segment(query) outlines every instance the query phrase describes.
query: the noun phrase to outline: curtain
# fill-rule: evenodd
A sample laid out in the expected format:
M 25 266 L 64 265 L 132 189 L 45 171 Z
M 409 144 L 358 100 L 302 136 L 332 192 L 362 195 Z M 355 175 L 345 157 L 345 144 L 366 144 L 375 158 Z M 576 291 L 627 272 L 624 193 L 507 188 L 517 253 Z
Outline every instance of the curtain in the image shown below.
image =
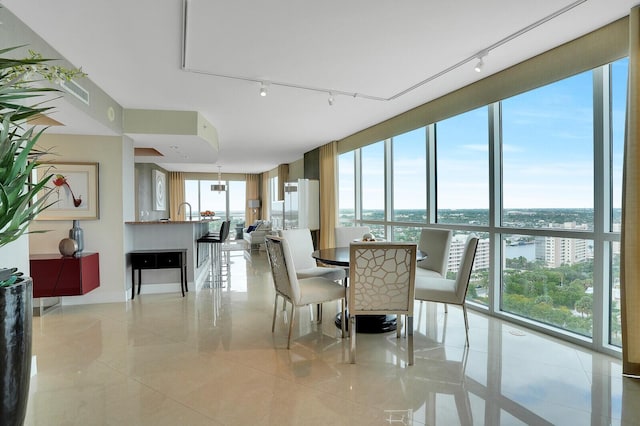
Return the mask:
M 262 199 L 262 205 L 261 210 L 260 217 L 266 220 L 269 216 L 269 207 L 271 203 L 272 196 L 269 190 L 269 172 L 264 172 L 262 175 L 262 189 L 261 193 L 263 194 Z
M 278 200 L 284 200 L 284 185 L 286 181 L 287 183 L 288 178 L 289 166 L 288 164 L 282 164 L 277 167 L 278 181 Z
M 183 172 L 168 172 L 169 182 L 169 198 L 170 218 L 174 221 L 185 221 L 186 206 L 178 215 L 178 211 L 180 203 L 185 202 L 185 192 L 184 188 L 185 186 L 184 181 L 185 181 Z
M 638 121 L 638 114 L 640 114 L 640 73 L 638 67 L 640 67 L 640 7 L 635 7 L 630 11 L 629 28 L 629 76 L 623 174 L 622 228 L 621 235 L 621 310 L 623 374 L 627 375 L 640 376 L 640 261 L 640 222 L 638 214 L 640 210 L 640 127 Z
M 335 247 L 335 233 L 337 209 L 337 173 L 336 169 L 337 153 L 337 142 L 332 142 L 320 147 L 319 153 L 320 179 L 320 230 L 319 249 Z
M 245 214 L 245 222 L 247 226 L 253 223 L 260 218 L 260 210 L 256 210 L 254 214 L 254 208 L 249 208 L 249 200 L 260 200 L 260 174 L 245 174 L 246 188 L 246 201 L 245 205 L 246 209 Z M 261 205 L 265 203 L 261 203 Z

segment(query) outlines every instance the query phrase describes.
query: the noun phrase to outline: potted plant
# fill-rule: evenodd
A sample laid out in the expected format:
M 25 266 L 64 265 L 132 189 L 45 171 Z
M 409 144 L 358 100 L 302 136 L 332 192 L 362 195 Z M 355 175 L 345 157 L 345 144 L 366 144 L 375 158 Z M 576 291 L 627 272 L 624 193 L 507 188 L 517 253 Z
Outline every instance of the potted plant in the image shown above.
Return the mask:
M 50 109 L 32 99 L 57 89 L 33 85 L 36 81 L 44 79 L 55 82 L 61 79 L 69 80 L 84 73 L 80 70 L 70 70 L 50 64 L 38 54 L 30 51 L 30 57 L 23 59 L 4 58 L 6 54 L 18 47 L 0 49 L 0 248 L 11 243 L 28 231 L 28 227 L 37 214 L 48 207 L 47 196 L 52 190 L 46 186 L 51 177 L 47 176 L 36 184 L 31 183 L 30 177 L 34 169 L 39 166 L 38 158 L 45 153 L 37 149 L 36 143 L 44 130 L 37 131 L 28 124 L 30 120 Z M 3 265 L 0 257 L 0 394 L 2 398 L 0 405 L 0 425 L 22 425 L 25 416 L 29 390 L 31 357 L 32 281 L 11 265 Z M 44 196 L 39 196 L 36 201 L 34 196 L 44 190 Z

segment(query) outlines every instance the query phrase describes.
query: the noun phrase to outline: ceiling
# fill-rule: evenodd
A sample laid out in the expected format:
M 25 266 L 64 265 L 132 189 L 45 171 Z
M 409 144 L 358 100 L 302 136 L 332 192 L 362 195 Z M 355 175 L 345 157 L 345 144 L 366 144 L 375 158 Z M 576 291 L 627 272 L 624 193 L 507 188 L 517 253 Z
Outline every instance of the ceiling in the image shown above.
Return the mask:
M 201 141 L 148 135 L 133 138 L 137 147 L 153 147 L 169 156 L 157 163 L 169 170 L 221 172 L 259 173 L 302 158 L 304 153 L 331 141 L 338 140 L 576 38 L 628 14 L 636 0 L 520 0 L 450 0 L 360 0 L 338 1 L 272 0 L 268 1 L 172 0 L 60 0 L 55 2 L 35 0 L 0 0 L 1 4 L 15 14 L 75 66 L 81 66 L 89 78 L 124 108 L 197 111 L 218 130 L 219 153 L 204 164 Z M 100 134 L 105 130 L 75 116 L 58 132 Z M 473 71 L 481 52 L 486 52 L 482 73 Z M 266 82 L 267 96 L 259 96 L 261 82 Z M 330 91 L 334 98 L 333 106 L 328 103 Z

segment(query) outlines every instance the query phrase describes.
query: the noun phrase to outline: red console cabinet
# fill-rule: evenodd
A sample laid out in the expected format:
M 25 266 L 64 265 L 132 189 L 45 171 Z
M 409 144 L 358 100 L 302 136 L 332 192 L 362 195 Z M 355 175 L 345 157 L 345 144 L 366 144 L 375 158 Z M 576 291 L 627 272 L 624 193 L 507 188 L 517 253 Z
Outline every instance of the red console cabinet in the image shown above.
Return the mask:
M 33 298 L 82 295 L 100 286 L 99 277 L 99 253 L 82 253 L 77 257 L 64 257 L 58 254 L 38 254 L 30 256 L 30 272 L 33 282 Z

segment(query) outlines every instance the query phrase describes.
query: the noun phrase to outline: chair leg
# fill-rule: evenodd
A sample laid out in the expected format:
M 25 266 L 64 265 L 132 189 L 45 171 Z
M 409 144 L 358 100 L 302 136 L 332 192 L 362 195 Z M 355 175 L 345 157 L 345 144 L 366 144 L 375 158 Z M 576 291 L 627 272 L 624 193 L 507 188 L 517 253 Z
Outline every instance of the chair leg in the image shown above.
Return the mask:
M 406 323 L 408 347 L 408 364 L 413 366 L 414 362 L 414 343 L 413 339 L 414 335 L 413 328 L 413 316 L 406 316 Z
M 468 333 L 469 327 L 468 322 L 468 318 L 466 306 L 465 304 L 462 304 L 462 306 L 464 317 L 465 324 L 466 340 L 466 345 L 468 348 L 469 344 L 469 337 Z
M 275 296 L 274 307 L 272 323 L 272 334 L 275 330 L 275 325 L 277 308 L 278 300 L 278 295 L 277 292 Z M 284 300 L 283 303 L 286 303 Z
M 356 358 L 355 354 L 356 348 L 356 316 L 352 314 L 349 318 L 349 326 L 350 348 L 350 363 L 355 364 Z M 344 323 L 344 318 L 343 321 Z
M 322 316 L 323 312 L 323 305 L 321 304 L 317 304 L 317 322 L 320 323 L 322 322 L 323 318 Z
M 445 302 L 444 307 L 445 313 L 448 313 L 448 306 Z
M 292 302 L 292 310 L 290 322 L 289 327 L 288 338 L 287 349 L 290 349 L 290 344 L 293 326 L 293 325 L 295 318 L 295 313 L 296 307 Z

